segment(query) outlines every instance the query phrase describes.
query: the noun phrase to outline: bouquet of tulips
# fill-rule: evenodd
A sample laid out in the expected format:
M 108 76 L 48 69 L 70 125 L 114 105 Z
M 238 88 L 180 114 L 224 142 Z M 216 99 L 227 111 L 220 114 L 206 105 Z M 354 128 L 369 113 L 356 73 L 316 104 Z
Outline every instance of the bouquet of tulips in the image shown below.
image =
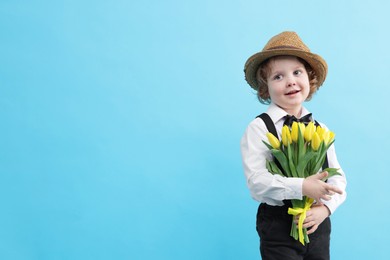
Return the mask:
M 271 133 L 266 133 L 269 143 L 262 141 L 270 150 L 275 160 L 266 160 L 266 166 L 269 172 L 287 177 L 296 177 L 305 178 L 319 172 L 325 160 L 328 148 L 333 144 L 335 135 L 334 133 L 320 126 L 316 126 L 312 121 L 306 126 L 302 123 L 293 122 L 291 129 L 286 125 L 282 128 L 282 138 L 281 142 Z M 306 228 L 303 228 L 303 223 L 306 217 L 306 213 L 310 208 L 314 201 L 312 198 L 304 196 L 302 200 L 292 200 L 292 204 L 293 208 L 288 208 L 288 214 L 294 215 L 290 235 L 304 244 L 309 242 Z M 339 174 L 335 168 L 327 168 L 322 170 L 328 172 L 328 178 L 335 175 Z M 299 215 L 298 228 L 294 221 L 294 216 Z

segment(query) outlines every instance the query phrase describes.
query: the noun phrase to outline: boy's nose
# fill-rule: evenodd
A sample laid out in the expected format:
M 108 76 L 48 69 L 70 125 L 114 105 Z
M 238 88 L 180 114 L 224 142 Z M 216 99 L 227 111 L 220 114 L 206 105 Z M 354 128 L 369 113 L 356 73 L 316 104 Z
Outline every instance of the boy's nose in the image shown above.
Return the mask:
M 287 81 L 286 82 L 288 87 L 291 87 L 296 85 L 296 81 L 294 77 L 292 76 L 287 76 L 286 80 L 287 78 Z
M 295 81 L 290 80 L 290 82 L 289 80 L 287 86 L 290 87 L 295 86 L 296 85 Z

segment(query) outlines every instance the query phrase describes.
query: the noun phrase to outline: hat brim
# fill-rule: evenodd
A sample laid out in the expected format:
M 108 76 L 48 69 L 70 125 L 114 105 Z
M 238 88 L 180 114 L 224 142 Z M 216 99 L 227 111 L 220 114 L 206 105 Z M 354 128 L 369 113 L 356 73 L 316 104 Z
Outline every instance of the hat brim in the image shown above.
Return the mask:
M 259 52 L 251 56 L 247 61 L 244 68 L 245 78 L 248 83 L 253 89 L 258 90 L 258 82 L 256 77 L 257 71 L 259 67 L 263 62 L 272 57 L 279 56 L 295 56 L 300 58 L 306 61 L 312 68 L 315 72 L 317 77 L 318 87 L 322 85 L 326 78 L 327 72 L 327 64 L 324 59 L 320 56 L 316 54 L 299 50 L 290 49 L 285 49 L 281 48 L 276 50 L 270 50 Z

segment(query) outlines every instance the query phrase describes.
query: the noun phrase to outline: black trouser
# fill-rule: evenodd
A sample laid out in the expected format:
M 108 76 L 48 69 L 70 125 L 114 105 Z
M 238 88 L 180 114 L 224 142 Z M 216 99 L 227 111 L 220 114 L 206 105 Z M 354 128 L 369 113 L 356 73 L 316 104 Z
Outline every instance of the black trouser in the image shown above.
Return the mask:
M 297 240 L 291 237 L 290 234 L 292 219 L 292 215 L 287 214 L 288 206 L 270 206 L 262 202 L 259 207 L 257 215 L 256 229 L 260 237 L 260 252 L 263 260 L 330 260 L 329 250 L 331 226 L 330 219 L 326 218 L 323 222 L 313 234 L 309 235 L 310 242 L 304 246 Z

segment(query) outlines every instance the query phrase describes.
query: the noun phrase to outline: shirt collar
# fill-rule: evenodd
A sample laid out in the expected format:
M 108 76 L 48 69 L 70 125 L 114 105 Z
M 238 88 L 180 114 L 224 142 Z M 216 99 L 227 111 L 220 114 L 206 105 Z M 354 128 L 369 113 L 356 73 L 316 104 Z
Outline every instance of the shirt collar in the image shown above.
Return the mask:
M 271 118 L 274 123 L 276 123 L 284 118 L 284 117 L 289 114 L 284 110 L 275 104 L 271 102 L 271 103 L 268 108 L 267 113 Z M 306 108 L 302 106 L 302 110 L 301 117 L 302 117 L 310 113 Z

